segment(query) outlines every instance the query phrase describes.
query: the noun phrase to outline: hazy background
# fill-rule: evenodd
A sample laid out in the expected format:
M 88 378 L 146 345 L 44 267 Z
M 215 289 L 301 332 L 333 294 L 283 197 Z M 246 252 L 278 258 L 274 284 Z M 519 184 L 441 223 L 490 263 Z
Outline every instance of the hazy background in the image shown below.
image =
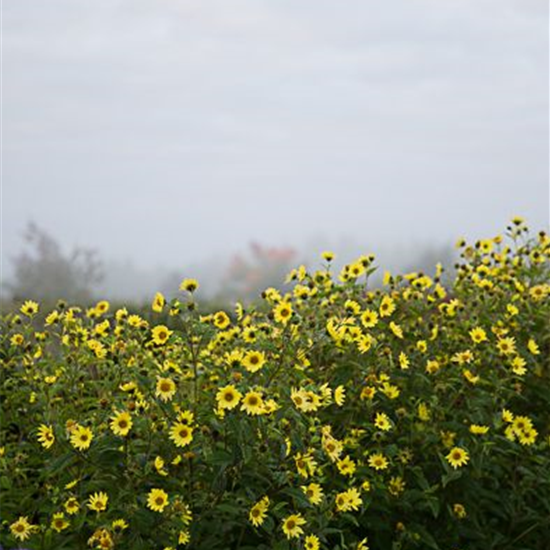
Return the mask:
M 322 249 L 333 248 L 344 261 L 361 252 L 376 252 L 384 266 L 407 268 L 424 257 L 445 256 L 457 236 L 486 237 L 503 230 L 511 215 L 524 215 L 536 230 L 549 226 L 549 188 L 548 3 L 544 0 L 396 0 L 392 1 L 258 0 L 3 0 L 3 120 L 2 283 L 14 278 L 13 260 L 26 247 L 22 235 L 28 221 L 34 221 L 68 253 L 79 244 L 96 249 L 106 268 L 102 291 L 121 298 L 151 296 L 156 289 L 176 284 L 182 276 L 199 276 L 213 293 L 242 276 L 239 267 L 260 261 L 249 246 L 253 241 L 294 263 L 312 260 Z

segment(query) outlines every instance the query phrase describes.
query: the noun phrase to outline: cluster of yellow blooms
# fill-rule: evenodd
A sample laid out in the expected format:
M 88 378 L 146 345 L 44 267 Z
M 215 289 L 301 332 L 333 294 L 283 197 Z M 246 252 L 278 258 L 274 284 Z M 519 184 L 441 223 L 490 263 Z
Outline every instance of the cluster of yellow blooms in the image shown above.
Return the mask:
M 97 549 L 254 548 L 354 549 L 483 547 L 492 546 L 475 531 L 475 525 L 505 525 L 511 540 L 518 540 L 507 519 L 493 509 L 512 494 L 517 503 L 531 503 L 550 464 L 549 279 L 550 239 L 544 232 L 530 239 L 523 221 L 516 217 L 508 228 L 509 242 L 500 236 L 470 245 L 460 241 L 461 258 L 454 279 L 444 284 L 445 272 L 439 264 L 433 273 L 385 274 L 380 287 L 371 285 L 375 257 L 362 256 L 333 275 L 334 253 L 323 253 L 323 268 L 312 272 L 302 266 L 289 273 L 286 290 L 266 289 L 259 304 L 201 315 L 195 297 L 199 282 L 186 278 L 179 287 L 185 296 L 169 300 L 157 292 L 149 311 L 112 310 L 105 300 L 87 309 L 60 303 L 48 313 L 30 299 L 2 321 L 2 390 L 4 421 L 0 451 L 0 477 L 7 540 L 32 541 L 35 549 L 85 547 Z M 542 536 L 535 518 L 532 525 L 517 524 L 522 537 Z

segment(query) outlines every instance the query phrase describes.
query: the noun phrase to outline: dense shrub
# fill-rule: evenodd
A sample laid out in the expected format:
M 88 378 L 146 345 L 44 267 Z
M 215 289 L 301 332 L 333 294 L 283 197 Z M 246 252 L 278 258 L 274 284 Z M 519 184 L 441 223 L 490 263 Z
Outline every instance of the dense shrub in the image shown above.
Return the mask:
M 243 549 L 480 549 L 547 550 L 550 519 L 549 239 L 543 232 L 531 239 L 521 220 L 515 219 L 506 235 L 462 247 L 462 259 L 450 288 L 442 287 L 440 267 L 434 274 L 385 275 L 382 289 L 369 288 L 374 258 L 366 256 L 345 267 L 337 277 L 331 274 L 332 254 L 325 253 L 322 270 L 311 272 L 302 267 L 290 273 L 287 294 L 267 289 L 258 307 L 202 316 L 194 299 L 195 282 L 183 281 L 181 299 L 167 304 L 159 294 L 147 319 L 120 309 L 112 313 L 105 301 L 86 311 L 61 304 L 51 312 L 40 312 L 36 303 L 24 302 L 20 313 L 3 319 L 1 396 L 3 411 L 0 485 L 2 490 L 2 545 L 13 546 L 19 542 L 30 549 L 149 548 Z

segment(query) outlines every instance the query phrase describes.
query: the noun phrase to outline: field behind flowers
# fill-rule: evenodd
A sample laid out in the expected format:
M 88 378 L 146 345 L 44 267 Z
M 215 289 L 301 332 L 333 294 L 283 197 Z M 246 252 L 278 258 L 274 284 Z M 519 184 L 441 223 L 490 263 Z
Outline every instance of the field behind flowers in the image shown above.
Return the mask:
M 373 288 L 369 281 L 375 270 L 375 257 L 365 255 L 333 274 L 333 253 L 323 253 L 323 269 L 311 272 L 302 266 L 292 270 L 281 290 L 267 289 L 258 303 L 205 314 L 195 297 L 200 280 L 183 279 L 178 299 L 168 301 L 158 293 L 148 311 L 139 315 L 101 301 L 89 308 L 59 302 L 53 309 L 29 300 L 2 318 L 1 353 L 2 439 L 0 443 L 1 545 L 39 550 L 115 549 L 270 549 L 399 550 L 428 548 L 446 550 L 547 550 L 550 538 L 550 238 L 543 232 L 532 234 L 518 217 L 501 236 L 460 245 L 461 259 L 450 284 L 444 285 L 441 265 L 431 273 L 385 274 L 382 288 Z

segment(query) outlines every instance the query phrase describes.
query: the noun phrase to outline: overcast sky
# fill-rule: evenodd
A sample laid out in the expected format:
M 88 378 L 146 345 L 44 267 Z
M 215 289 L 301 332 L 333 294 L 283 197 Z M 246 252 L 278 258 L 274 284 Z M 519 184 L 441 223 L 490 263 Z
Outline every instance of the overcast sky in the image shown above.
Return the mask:
M 252 238 L 266 244 L 301 246 L 313 237 L 332 245 L 349 236 L 370 246 L 453 241 L 460 235 L 489 236 L 502 229 L 512 215 L 523 214 L 537 229 L 548 225 L 549 209 L 548 4 L 546 0 L 349 0 L 342 2 L 322 0 L 3 0 L 3 259 L 15 255 L 22 245 L 21 233 L 29 219 L 38 223 L 67 247 L 77 243 L 97 247 L 105 257 L 134 260 L 138 265 L 178 265 L 244 249 Z

